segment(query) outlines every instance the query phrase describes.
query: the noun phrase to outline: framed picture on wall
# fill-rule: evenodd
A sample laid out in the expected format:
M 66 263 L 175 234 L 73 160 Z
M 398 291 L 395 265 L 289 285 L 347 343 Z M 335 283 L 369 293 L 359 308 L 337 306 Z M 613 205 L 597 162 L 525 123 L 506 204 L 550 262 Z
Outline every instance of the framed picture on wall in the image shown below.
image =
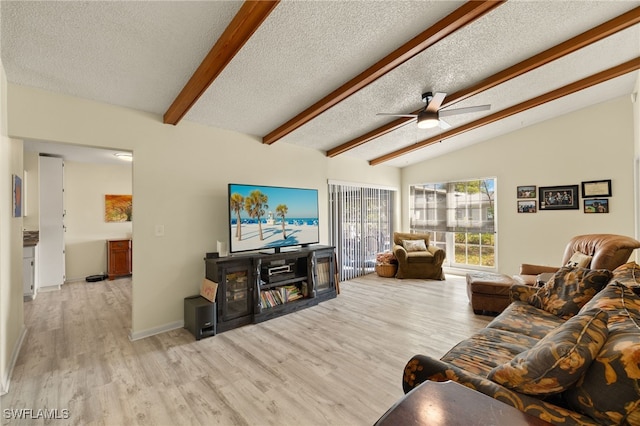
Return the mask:
M 22 217 L 22 181 L 21 177 L 16 175 L 12 175 L 12 209 L 13 217 Z
M 584 213 L 609 213 L 609 199 L 584 199 Z
M 582 182 L 582 198 L 595 197 L 610 197 L 612 193 L 611 190 L 611 180 L 602 180 L 598 181 L 590 181 Z
M 578 189 L 578 185 L 562 185 L 564 186 L 542 187 L 539 188 L 539 210 L 556 210 L 579 209 L 578 200 L 579 196 Z
M 517 202 L 518 206 L 518 213 L 536 213 L 537 210 L 536 205 L 536 201 L 534 200 L 520 200 Z
M 528 186 L 517 186 L 517 198 L 520 199 L 536 199 L 537 197 L 536 190 L 536 186 L 530 185 Z
M 132 195 L 115 195 L 107 194 L 105 197 L 105 222 L 132 222 Z

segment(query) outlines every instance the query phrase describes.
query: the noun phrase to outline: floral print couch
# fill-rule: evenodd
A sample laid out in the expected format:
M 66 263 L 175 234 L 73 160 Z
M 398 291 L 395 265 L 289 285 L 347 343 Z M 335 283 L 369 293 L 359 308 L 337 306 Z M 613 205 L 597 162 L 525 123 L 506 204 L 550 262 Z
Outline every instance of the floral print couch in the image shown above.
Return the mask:
M 454 347 L 439 360 L 423 355 L 416 355 L 406 364 L 403 380 L 405 394 L 426 380 L 439 381 L 453 380 L 555 425 L 640 425 L 640 265 L 633 262 L 621 266 L 613 271 L 563 267 L 542 288 L 516 284 L 511 289 L 512 303 L 486 327 Z

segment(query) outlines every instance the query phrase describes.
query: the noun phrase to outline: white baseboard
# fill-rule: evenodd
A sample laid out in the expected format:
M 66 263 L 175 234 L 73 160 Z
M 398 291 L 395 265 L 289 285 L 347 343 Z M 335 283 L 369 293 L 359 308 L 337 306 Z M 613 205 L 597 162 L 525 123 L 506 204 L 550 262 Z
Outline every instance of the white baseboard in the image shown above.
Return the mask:
M 445 274 L 458 275 L 462 276 L 466 276 L 466 274 L 472 272 L 483 271 L 497 273 L 497 269 L 493 268 L 475 268 L 477 269 L 469 268 L 444 267 L 443 266 L 443 270 Z
M 23 343 L 27 333 L 27 329 L 23 324 L 21 332 L 18 340 L 13 350 L 10 362 L 8 368 L 6 372 L 5 377 L 2 377 L 2 381 L 0 391 L 0 395 L 5 395 L 9 390 L 10 382 L 15 365 Z
M 45 292 L 58 291 L 61 289 L 61 285 L 52 285 L 54 286 L 38 287 L 37 291 L 40 292 Z
M 184 320 L 182 320 L 145 330 L 134 332 L 130 329 L 129 338 L 132 341 L 139 340 L 148 337 L 184 327 Z

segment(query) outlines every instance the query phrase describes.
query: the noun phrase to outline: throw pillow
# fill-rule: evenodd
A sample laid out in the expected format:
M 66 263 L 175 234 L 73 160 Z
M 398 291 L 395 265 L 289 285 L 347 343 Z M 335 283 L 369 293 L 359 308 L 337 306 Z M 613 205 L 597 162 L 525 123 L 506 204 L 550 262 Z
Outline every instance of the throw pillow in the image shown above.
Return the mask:
M 531 395 L 546 395 L 559 393 L 565 391 L 579 379 L 589 367 L 607 339 L 608 332 L 607 325 L 608 314 L 604 310 L 594 309 L 573 317 L 551 332 L 530 349 L 517 355 L 509 362 L 498 366 L 491 370 L 487 378 L 503 386 L 518 392 Z
M 568 319 L 577 314 L 582 307 L 599 291 L 608 283 L 612 276 L 612 272 L 605 269 L 597 270 L 593 270 L 582 268 L 570 268 L 565 266 L 559 269 L 547 283 L 538 289 L 538 291 L 529 297 L 528 303 L 536 307 L 544 310 L 564 319 Z
M 640 295 L 635 293 L 633 288 L 614 280 L 589 304 L 598 305 L 609 312 L 609 335 L 604 345 L 583 377 L 572 387 L 562 394 L 569 407 L 596 420 L 602 424 L 611 424 L 640 425 L 640 327 Z
M 426 245 L 424 240 L 420 239 L 421 240 L 402 240 L 403 246 L 407 252 L 423 251 L 427 251 Z
M 587 268 L 592 260 L 592 256 L 587 255 L 579 252 L 575 252 L 568 261 L 565 266 L 570 267 L 574 267 Z
M 622 284 L 630 288 L 636 288 L 640 287 L 640 266 L 634 261 L 627 263 L 620 266 L 613 271 L 613 277 L 612 281 L 617 281 Z

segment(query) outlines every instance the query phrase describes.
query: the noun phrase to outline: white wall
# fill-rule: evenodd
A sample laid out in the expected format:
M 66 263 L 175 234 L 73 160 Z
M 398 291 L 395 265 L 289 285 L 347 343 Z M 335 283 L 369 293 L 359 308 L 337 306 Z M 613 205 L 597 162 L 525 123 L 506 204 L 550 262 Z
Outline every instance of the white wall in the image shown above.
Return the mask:
M 39 228 L 39 157 L 38 153 L 25 151 L 23 157 L 23 161 L 24 169 L 27 173 L 26 186 L 24 195 L 27 206 L 26 214 L 23 218 L 23 226 L 25 230 L 32 231 L 37 231 Z
M 637 76 L 634 92 L 631 98 L 633 104 L 634 124 L 635 122 L 634 131 L 634 156 L 635 186 L 636 225 L 635 223 L 636 235 L 640 235 L 640 96 L 639 98 L 640 90 L 640 71 L 636 72 Z M 640 259 L 640 254 L 636 254 L 636 259 Z
M 634 191 L 634 133 L 633 108 L 628 95 L 617 99 L 564 115 L 470 147 L 402 170 L 403 201 L 402 206 L 403 227 L 408 230 L 408 188 L 410 184 L 482 177 L 497 177 L 497 235 L 499 271 L 508 274 L 518 273 L 520 263 L 529 263 L 559 266 L 567 242 L 572 236 L 590 233 L 612 233 L 635 236 Z M 583 214 L 582 198 L 579 210 L 541 211 L 534 214 L 517 214 L 516 187 L 522 185 L 550 186 L 580 184 L 581 181 L 612 179 L 612 195 L 610 199 L 610 214 Z
M 133 267 L 134 271 L 132 333 L 134 338 L 180 325 L 183 318 L 183 297 L 197 293 L 204 271 L 204 253 L 216 250 L 216 240 L 227 241 L 227 183 L 259 183 L 274 185 L 319 188 L 321 243 L 328 243 L 327 179 L 337 179 L 399 187 L 401 173 L 395 168 L 383 166 L 368 167 L 365 162 L 349 159 L 328 159 L 323 153 L 282 143 L 267 146 L 251 136 L 183 121 L 177 126 L 164 125 L 159 116 L 15 85 L 9 85 L 9 134 L 17 137 L 134 151 L 133 174 Z M 155 225 L 164 225 L 165 237 L 155 237 Z
M 130 238 L 132 234 L 132 222 L 106 222 L 104 218 L 105 194 L 132 194 L 132 163 L 126 163 L 122 165 L 102 164 L 94 164 L 65 161 L 64 173 L 65 187 L 65 224 L 66 228 L 65 241 L 66 281 L 81 280 L 90 275 L 107 273 L 106 250 L 106 240 L 112 238 Z
M 0 61 L 0 371 L 0 394 L 4 394 L 8 389 L 11 371 L 16 360 L 25 331 L 23 317 L 23 309 L 22 230 L 22 217 L 12 218 L 12 174 L 22 177 L 22 142 L 18 140 L 13 140 L 7 137 L 7 104 L 6 99 L 7 87 L 6 74 Z

